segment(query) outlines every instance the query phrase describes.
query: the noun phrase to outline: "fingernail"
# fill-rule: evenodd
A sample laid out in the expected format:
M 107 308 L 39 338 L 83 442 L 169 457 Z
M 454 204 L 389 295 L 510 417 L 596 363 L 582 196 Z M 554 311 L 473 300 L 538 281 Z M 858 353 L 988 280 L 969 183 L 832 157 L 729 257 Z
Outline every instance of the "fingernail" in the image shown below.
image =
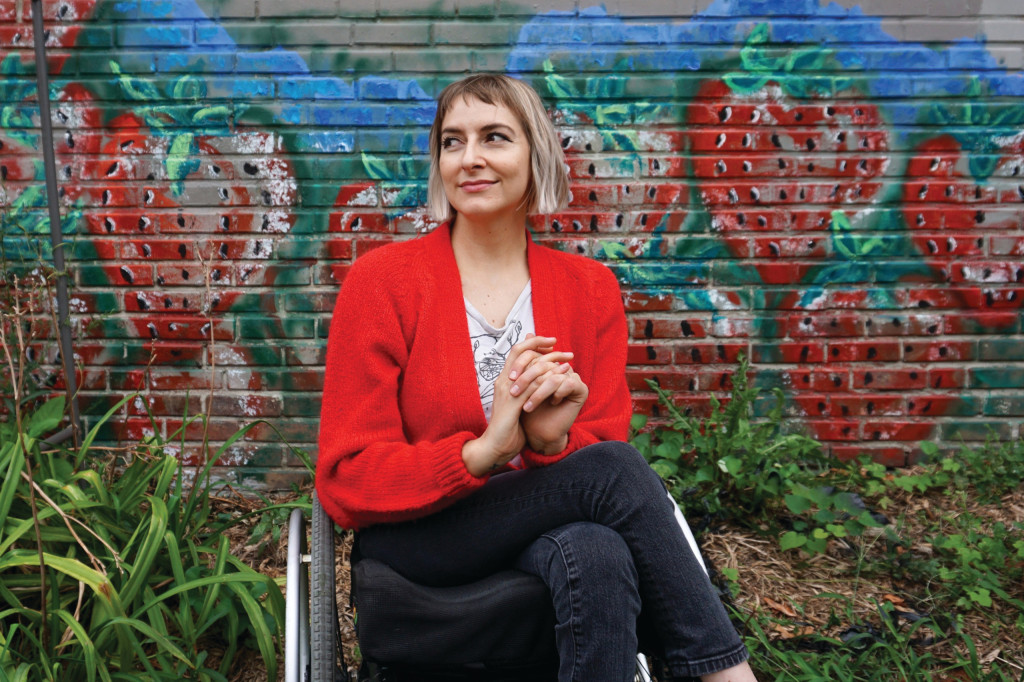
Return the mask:
M 532 401 L 528 400 L 524 405 L 524 411 L 528 411 L 532 410 L 533 405 Z
M 518 376 L 518 372 L 514 370 L 513 369 L 510 373 L 509 378 L 514 381 Z
M 520 389 L 518 385 L 513 385 L 510 390 L 510 394 L 514 396 L 519 394 L 520 393 Z

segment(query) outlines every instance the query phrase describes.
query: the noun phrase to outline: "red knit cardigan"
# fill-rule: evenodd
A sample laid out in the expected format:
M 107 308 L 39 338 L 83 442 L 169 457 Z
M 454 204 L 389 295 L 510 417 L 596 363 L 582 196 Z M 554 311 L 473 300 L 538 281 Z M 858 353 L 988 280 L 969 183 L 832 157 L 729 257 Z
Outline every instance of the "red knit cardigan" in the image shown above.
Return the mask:
M 427 236 L 378 248 L 357 260 L 343 281 L 330 326 L 320 428 L 316 483 L 319 499 L 330 516 L 345 528 L 420 518 L 442 508 L 484 486 L 489 476 L 475 477 L 466 470 L 461 454 L 464 443 L 481 435 L 487 424 L 480 402 L 459 271 L 452 251 L 449 226 L 441 226 Z M 632 406 L 625 376 L 627 329 L 618 283 L 609 269 L 593 260 L 536 245 L 530 239 L 527 252 L 536 334 L 557 337 L 556 348 L 574 352 L 573 368 L 589 388 L 589 396 L 568 435 L 568 446 L 560 453 L 545 455 L 526 449 L 521 454 L 526 468 L 550 464 L 591 443 L 626 439 Z

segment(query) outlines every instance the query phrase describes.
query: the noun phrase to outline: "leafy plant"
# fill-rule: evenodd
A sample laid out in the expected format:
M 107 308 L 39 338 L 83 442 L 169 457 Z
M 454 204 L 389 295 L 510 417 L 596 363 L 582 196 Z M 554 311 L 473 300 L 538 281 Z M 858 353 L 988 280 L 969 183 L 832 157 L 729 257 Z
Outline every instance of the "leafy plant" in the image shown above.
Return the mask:
M 167 444 L 154 438 L 124 453 L 124 462 L 98 455 L 90 446 L 100 428 L 131 396 L 125 397 L 94 426 L 78 451 L 45 448 L 38 439 L 60 423 L 64 398 L 53 399 L 23 421 L 21 430 L 9 422 L 0 429 L 0 468 L 5 474 L 0 494 L 0 603 L 0 633 L 0 672 L 24 680 L 226 680 L 241 642 L 258 647 L 271 675 L 276 674 L 277 646 L 285 605 L 278 585 L 230 555 L 227 536 L 215 534 L 210 504 L 210 463 L 187 485 L 188 475 Z M 225 448 L 242 436 L 250 425 L 230 438 Z M 209 654 L 215 647 L 224 649 L 218 661 Z

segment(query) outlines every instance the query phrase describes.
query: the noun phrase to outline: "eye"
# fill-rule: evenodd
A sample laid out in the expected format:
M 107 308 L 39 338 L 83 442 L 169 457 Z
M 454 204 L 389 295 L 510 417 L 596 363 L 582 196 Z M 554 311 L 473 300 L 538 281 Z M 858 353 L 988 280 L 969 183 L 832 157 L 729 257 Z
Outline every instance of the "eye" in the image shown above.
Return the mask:
M 459 142 L 459 138 L 452 136 L 447 136 L 442 138 L 441 143 L 441 149 L 448 149 Z
M 486 140 L 489 142 L 509 142 L 510 138 L 506 135 L 499 132 L 493 131 L 487 134 Z

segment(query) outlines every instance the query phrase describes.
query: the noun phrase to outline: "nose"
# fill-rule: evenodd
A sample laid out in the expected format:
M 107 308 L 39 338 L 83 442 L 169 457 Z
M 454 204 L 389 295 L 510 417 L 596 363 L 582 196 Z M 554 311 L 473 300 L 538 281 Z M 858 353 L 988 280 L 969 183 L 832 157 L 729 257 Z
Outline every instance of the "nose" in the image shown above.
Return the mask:
M 484 166 L 484 159 L 478 144 L 475 140 L 470 140 L 464 146 L 461 160 L 461 164 L 464 169 L 478 168 Z

